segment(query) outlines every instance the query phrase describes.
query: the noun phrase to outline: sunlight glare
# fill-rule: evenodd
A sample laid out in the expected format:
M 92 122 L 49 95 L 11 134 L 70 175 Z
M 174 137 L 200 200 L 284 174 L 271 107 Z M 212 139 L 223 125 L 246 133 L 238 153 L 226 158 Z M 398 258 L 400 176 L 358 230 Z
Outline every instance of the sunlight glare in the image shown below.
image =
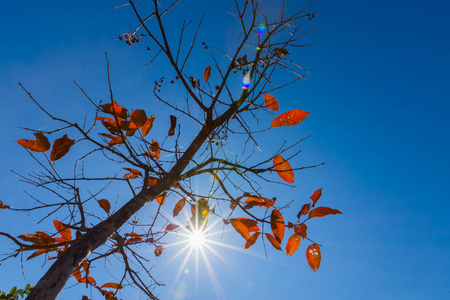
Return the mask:
M 205 232 L 196 230 L 192 232 L 189 237 L 189 241 L 192 246 L 197 248 L 201 248 L 205 243 Z

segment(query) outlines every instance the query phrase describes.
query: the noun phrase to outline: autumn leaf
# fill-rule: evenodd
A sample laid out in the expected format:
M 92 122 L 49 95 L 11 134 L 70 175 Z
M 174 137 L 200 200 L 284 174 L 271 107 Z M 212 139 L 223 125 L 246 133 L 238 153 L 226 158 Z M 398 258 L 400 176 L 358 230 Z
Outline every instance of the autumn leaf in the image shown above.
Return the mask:
M 110 211 L 110 203 L 109 201 L 105 199 L 102 199 L 98 201 L 99 206 L 103 209 L 104 209 L 106 213 L 109 213 Z
M 314 244 L 312 245 L 311 245 L 307 248 L 306 253 L 307 261 L 310 266 L 313 270 L 314 272 L 319 268 L 321 260 L 321 254 L 319 245 L 315 244 Z
M 174 135 L 177 122 L 177 118 L 175 116 L 171 115 L 170 116 L 170 120 L 171 126 L 168 133 L 168 136 L 172 136 Z
M 262 232 L 255 232 L 247 241 L 245 245 L 245 249 L 247 249 L 251 246 L 256 242 L 258 238 L 261 233 Z
M 142 241 L 142 237 L 136 233 L 135 232 L 131 232 L 129 233 L 125 233 L 124 236 L 130 237 L 130 238 L 126 240 L 125 244 L 128 244 L 137 243 L 141 241 Z
M 166 233 L 170 232 L 179 227 L 179 226 L 174 224 L 170 224 L 166 226 L 165 233 Z
M 316 190 L 310 198 L 313 202 L 312 207 L 314 207 L 317 201 L 318 201 L 322 194 L 322 188 L 321 188 L 317 190 Z
M 289 183 L 293 183 L 295 179 L 294 178 L 294 173 L 288 161 L 287 161 L 280 155 L 278 155 L 274 157 L 273 162 L 274 168 L 280 178 Z
M 261 197 L 250 197 L 245 201 L 246 205 L 246 208 L 250 208 L 254 206 L 262 207 L 266 207 L 267 209 L 274 205 L 275 201 L 267 198 Z
M 61 221 L 55 220 L 53 222 L 55 228 L 65 241 L 71 241 L 72 239 L 72 235 L 70 229 L 65 226 Z
M 179 213 L 184 207 L 186 202 L 185 198 L 183 198 L 179 200 L 176 204 L 173 210 L 173 217 L 176 217 Z
M 205 67 L 204 75 L 204 79 L 205 83 L 209 80 L 211 71 L 211 67 L 209 65 L 206 69 Z
M 155 256 L 158 257 L 162 254 L 163 248 L 163 246 L 157 246 L 155 250 L 154 251 Z
M 302 122 L 306 117 L 310 115 L 309 113 L 299 109 L 295 109 L 285 113 L 283 113 L 279 116 L 274 119 L 271 124 L 271 127 L 292 126 L 296 125 Z
M 323 217 L 328 215 L 331 214 L 335 215 L 336 214 L 342 214 L 339 210 L 330 208 L 328 207 L 318 207 L 314 209 L 309 213 L 309 218 L 318 217 Z
M 121 133 L 121 129 L 119 125 L 116 121 L 117 120 L 106 117 L 96 117 L 96 121 L 97 120 L 101 121 L 102 125 L 112 134 L 114 135 L 118 135 Z
M 75 142 L 75 140 L 72 140 L 67 137 L 66 133 L 62 138 L 56 139 L 53 145 L 50 157 L 51 161 L 55 161 L 61 158 L 66 154 L 67 154 L 70 149 Z
M 126 109 L 121 106 L 117 104 L 115 100 L 112 100 L 112 104 L 110 103 L 106 103 L 108 104 L 101 105 L 103 112 L 108 113 L 114 116 L 115 114 L 118 118 L 125 119 L 128 117 L 128 113 Z
M 297 233 L 295 233 L 289 238 L 287 243 L 286 246 L 286 254 L 292 256 L 295 251 L 299 248 L 301 240 L 301 235 Z
M 164 205 L 166 196 L 166 192 L 164 192 L 161 196 L 157 197 L 156 197 L 155 201 L 156 199 L 157 203 L 161 205 L 161 206 Z
M 301 238 L 306 238 L 307 236 L 307 225 L 303 223 L 299 224 L 301 225 L 294 226 L 294 229 L 295 233 L 299 234 L 303 237 Z
M 157 159 L 158 160 L 160 159 L 161 151 L 161 150 L 159 147 L 159 143 L 154 140 L 152 140 L 152 143 L 150 147 L 149 148 L 149 152 L 148 152 L 141 154 L 149 157 L 153 157 Z
M 140 128 L 131 120 L 129 121 L 120 121 L 120 129 L 126 131 L 126 135 L 127 137 L 132 136 L 136 133 L 135 132 Z
M 152 129 L 154 120 L 157 117 L 155 116 L 149 116 L 146 121 L 142 127 L 142 134 L 144 137 L 147 136 L 151 129 Z
M 297 214 L 297 218 L 300 219 L 301 215 L 305 215 L 309 213 L 311 204 L 309 202 L 308 204 L 304 204 L 301 209 L 299 213 Z
M 103 284 L 100 288 L 106 288 L 121 289 L 123 288 L 123 286 L 117 283 L 110 282 L 108 283 Z
M 31 259 L 49 251 L 49 249 L 39 249 L 28 257 L 27 260 Z
M 285 229 L 285 225 L 284 220 L 282 215 L 278 210 L 274 208 L 271 214 L 271 228 L 274 235 L 274 236 L 279 243 L 283 240 Z
M 50 149 L 50 144 L 47 138 L 41 133 L 34 133 L 36 140 L 32 140 L 20 139 L 16 141 L 18 144 L 29 150 L 36 152 L 45 152 Z
M 96 284 L 96 283 L 95 279 L 90 276 L 87 276 L 82 278 L 78 281 L 81 283 L 85 283 Z
M 115 136 L 117 137 L 112 137 L 111 141 L 108 143 L 108 147 L 111 147 L 116 145 L 121 144 L 124 142 L 123 138 L 120 136 Z
M 142 173 L 138 170 L 130 168 L 122 168 L 125 170 L 129 171 L 130 173 L 125 174 L 123 178 L 128 179 L 135 179 L 139 177 L 140 176 L 142 176 Z
M 148 180 L 148 185 L 151 186 L 155 185 L 159 180 L 158 178 L 154 177 L 149 177 Z
M 234 229 L 246 240 L 247 240 L 251 237 L 250 236 L 248 229 L 243 223 L 236 219 L 230 219 L 230 221 Z
M 9 209 L 13 207 L 8 205 L 3 205 L 5 204 L 1 201 L 0 202 L 0 209 Z
M 141 110 L 135 109 L 131 115 L 131 119 L 134 124 L 135 124 L 137 128 L 141 128 L 146 123 L 147 119 L 147 118 L 146 114 L 144 110 Z
M 278 242 L 277 239 L 270 234 L 269 233 L 265 233 L 265 234 L 267 238 L 274 248 L 278 250 L 282 250 L 279 240 Z
M 277 111 L 279 108 L 279 104 L 276 98 L 268 94 L 265 94 L 264 96 L 264 100 L 267 107 L 268 108 L 273 111 Z

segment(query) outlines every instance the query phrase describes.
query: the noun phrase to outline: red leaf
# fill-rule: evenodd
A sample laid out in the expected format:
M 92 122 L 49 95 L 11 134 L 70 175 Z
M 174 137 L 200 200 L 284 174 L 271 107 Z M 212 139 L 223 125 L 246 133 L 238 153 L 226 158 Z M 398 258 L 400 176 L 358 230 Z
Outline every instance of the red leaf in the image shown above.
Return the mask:
M 311 245 L 307 248 L 306 253 L 307 261 L 310 266 L 313 270 L 314 272 L 319 268 L 321 260 L 321 256 L 320 247 L 316 244 L 312 244 L 314 245 Z
M 100 288 L 106 288 L 121 289 L 123 288 L 123 286 L 117 283 L 110 282 L 108 283 L 103 284 Z
M 230 221 L 235 230 L 246 240 L 248 240 L 250 237 L 249 230 L 248 232 L 248 227 L 243 224 L 240 220 L 234 219 L 230 219 Z
M 128 117 L 128 113 L 126 109 L 116 103 L 115 100 L 112 100 L 112 104 L 110 103 L 102 105 L 101 106 L 103 110 L 103 112 L 108 113 L 112 115 L 116 115 L 118 118 L 125 119 Z
M 161 255 L 162 254 L 163 248 L 162 246 L 157 246 L 155 250 L 154 251 L 155 256 L 157 256 L 157 257 Z
M 295 109 L 285 113 L 283 113 L 272 121 L 271 127 L 291 126 L 296 125 L 303 121 L 306 117 L 310 115 L 308 112 L 305 112 L 299 109 Z
M 120 129 L 125 130 L 126 132 L 126 137 L 133 136 L 138 129 L 139 129 L 137 125 L 131 120 L 129 121 L 120 121 Z
M 309 218 L 318 217 L 323 217 L 328 215 L 331 214 L 335 215 L 336 214 L 342 214 L 339 210 L 330 208 L 328 207 L 318 207 L 314 209 L 309 213 Z
M 310 198 L 313 202 L 312 207 L 314 207 L 317 201 L 318 201 L 322 194 L 322 188 L 321 188 L 317 190 L 316 190 Z
M 270 234 L 269 233 L 265 233 L 265 234 L 267 238 L 274 248 L 278 250 L 282 250 L 280 243 L 280 242 L 276 241 L 278 240 Z
M 256 242 L 258 238 L 261 233 L 259 232 L 257 232 L 253 234 L 247 241 L 245 245 L 245 249 L 247 249 L 251 246 Z
M 96 117 L 96 120 L 100 120 L 102 124 L 111 134 L 115 135 L 119 135 L 121 131 L 121 130 L 115 119 L 113 119 L 106 117 Z
M 72 140 L 67 137 L 66 133 L 62 138 L 56 139 L 53 145 L 50 157 L 51 161 L 55 161 L 61 158 L 66 154 L 67 154 L 70 149 L 75 142 L 75 140 Z
M 209 66 L 205 69 L 204 74 L 204 79 L 205 83 L 207 82 L 210 77 L 211 67 Z
M 144 137 L 148 135 L 153 126 L 153 122 L 156 117 L 157 116 L 149 116 L 146 121 L 142 127 L 142 134 Z
M 292 256 L 295 251 L 299 248 L 301 240 L 301 235 L 297 233 L 295 233 L 289 238 L 287 243 L 286 246 L 286 254 Z
M 18 144 L 29 150 L 36 152 L 45 152 L 50 149 L 50 144 L 47 138 L 41 133 L 34 133 L 36 140 L 32 140 L 20 139 L 16 141 Z
M 8 209 L 12 208 L 12 206 L 6 205 L 5 206 L 1 200 L 0 202 L 0 209 Z
M 130 238 L 126 240 L 125 244 L 128 244 L 137 243 L 141 241 L 142 241 L 142 237 L 136 233 L 135 232 L 131 232 L 129 233 L 125 233 L 124 236 L 130 237 Z
M 276 239 L 280 244 L 283 239 L 285 230 L 285 225 L 284 220 L 282 215 L 277 209 L 273 209 L 273 210 L 271 214 L 271 228 L 274 235 Z
M 104 209 L 106 213 L 109 213 L 110 211 L 110 203 L 109 201 L 105 199 L 102 199 L 98 201 L 99 206 L 103 209 Z
M 306 238 L 307 236 L 307 225 L 303 223 L 299 224 L 301 225 L 295 226 L 294 225 L 294 230 L 296 234 L 300 234 L 303 238 Z
M 134 124 L 135 124 L 137 128 L 141 128 L 146 122 L 147 121 L 147 117 L 145 112 L 146 111 L 135 109 L 131 115 L 131 119 Z
M 152 143 L 150 147 L 149 148 L 149 152 L 148 152 L 141 154 L 149 157 L 153 157 L 159 160 L 161 155 L 161 150 L 159 147 L 159 143 L 154 140 L 152 140 Z
M 264 96 L 264 100 L 266 105 L 270 110 L 277 111 L 279 107 L 279 104 L 276 98 L 268 94 L 265 94 Z
M 111 147 L 118 144 L 122 144 L 124 141 L 122 137 L 120 136 L 116 136 L 115 138 L 114 136 L 108 144 L 108 147 Z
M 72 237 L 70 229 L 65 226 L 64 226 L 62 222 L 57 220 L 54 220 L 53 222 L 54 226 L 56 229 L 60 234 L 65 241 L 71 241 L 72 239 Z
M 167 225 L 167 226 L 165 230 L 165 233 L 167 233 L 174 230 L 175 229 L 179 227 L 179 226 L 174 224 L 171 224 Z
M 267 198 L 259 197 L 250 197 L 245 201 L 246 205 L 247 203 L 246 208 L 250 208 L 254 206 L 262 207 L 266 207 L 267 209 L 274 205 L 275 201 Z
M 284 160 L 284 159 L 281 155 L 277 155 L 273 160 L 273 163 L 275 171 L 276 171 L 280 178 L 289 183 L 293 183 L 294 181 L 294 173 L 288 161 Z
M 172 136 L 174 135 L 177 122 L 177 118 L 175 116 L 171 115 L 170 116 L 170 120 L 171 126 L 168 133 L 168 136 Z
M 29 256 L 27 259 L 28 260 L 38 256 L 49 251 L 49 249 L 40 249 L 38 250 Z
M 176 217 L 179 213 L 184 207 L 186 202 L 185 198 L 183 198 L 179 200 L 175 206 L 173 210 L 173 217 Z

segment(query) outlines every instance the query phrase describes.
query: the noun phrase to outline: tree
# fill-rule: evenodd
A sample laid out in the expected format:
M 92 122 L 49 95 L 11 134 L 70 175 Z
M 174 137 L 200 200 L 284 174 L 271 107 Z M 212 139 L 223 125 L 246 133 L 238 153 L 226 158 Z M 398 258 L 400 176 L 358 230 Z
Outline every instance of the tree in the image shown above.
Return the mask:
M 232 54 L 205 42 L 201 43 L 203 49 L 211 52 L 211 57 L 206 59 L 203 74 L 193 73 L 191 59 L 199 44 L 197 38 L 203 19 L 193 31 L 190 43 L 184 43 L 192 23 L 183 21 L 179 40 L 167 34 L 165 24 L 168 12 L 175 8 L 179 0 L 164 4 L 154 0 L 150 14 L 142 15 L 138 7 L 145 1 L 131 1 L 123 6 L 132 9 L 137 18 L 137 27 L 119 35 L 118 40 L 128 45 L 139 44 L 156 53 L 151 62 L 159 60 L 171 68 L 171 79 L 160 78 L 154 82 L 153 96 L 166 105 L 171 112 L 170 119 L 152 127 L 157 118 L 147 109 L 126 109 L 123 101 L 115 99 L 109 73 L 109 62 L 106 56 L 110 92 L 108 104 L 95 103 L 79 85 L 80 90 L 92 104 L 94 116 L 83 124 L 60 118 L 41 105 L 24 86 L 20 85 L 42 112 L 55 122 L 55 129 L 48 131 L 32 130 L 35 140 L 21 139 L 17 141 L 38 163 L 42 172 L 20 176 L 27 183 L 50 191 L 54 196 L 55 202 L 41 202 L 27 210 L 49 210 L 53 220 L 54 230 L 50 233 L 39 231 L 15 237 L 5 232 L 0 232 L 19 247 L 10 257 L 32 250 L 29 259 L 45 254 L 46 259 L 55 261 L 26 299 L 55 299 L 72 275 L 79 283 L 94 287 L 107 299 L 117 299 L 116 292 L 128 284 L 138 287 L 151 299 L 156 299 L 149 286 L 157 283 L 139 252 L 139 244 L 152 248 L 156 257 L 164 251 L 164 241 L 170 233 L 201 235 L 205 233 L 210 218 L 221 220 L 227 226 L 233 227 L 245 240 L 245 249 L 255 244 L 260 237 L 281 251 L 286 230 L 293 230 L 285 245 L 287 255 L 294 254 L 303 238 L 311 242 L 306 251 L 307 260 L 314 272 L 320 265 L 320 246 L 307 236 L 307 220 L 341 212 L 327 207 L 314 207 L 321 196 L 321 189 L 317 189 L 311 197 L 312 202 L 304 204 L 293 222 L 285 222 L 282 212 L 288 208 L 262 189 L 263 184 L 294 184 L 294 171 L 323 165 L 294 166 L 301 141 L 287 141 L 269 155 L 256 151 L 259 147 L 258 141 L 269 136 L 280 127 L 296 126 L 311 114 L 298 108 L 279 114 L 267 125 L 262 119 L 279 110 L 280 105 L 274 96 L 278 90 L 296 83 L 307 71 L 290 59 L 290 50 L 307 46 L 300 43 L 300 38 L 311 30 L 301 31 L 300 22 L 312 19 L 315 14 L 302 11 L 289 15 L 283 11 L 272 21 L 259 9 L 257 1 L 235 2 L 235 16 L 241 25 L 239 44 Z M 101 259 L 116 257 L 125 266 L 120 282 L 97 283 L 90 267 Z M 100 158 L 120 171 L 113 174 L 85 173 L 83 162 Z M 116 202 L 117 209 L 112 209 L 111 201 L 101 196 L 106 192 L 124 185 L 128 187 L 130 198 L 126 203 Z M 58 169 L 58 164 L 69 151 L 78 153 L 72 176 L 67 176 L 65 170 Z M 130 219 L 142 208 L 150 203 L 157 208 L 149 222 Z M 173 212 L 174 220 L 165 219 L 160 210 L 168 199 L 177 199 Z M 232 158 L 226 151 L 228 140 L 235 140 L 243 146 L 241 155 Z M 166 94 L 168 87 L 186 93 L 184 104 L 169 100 Z M 212 182 L 206 191 L 194 189 L 192 179 L 210 176 Z M 177 216 L 187 204 L 191 212 L 188 222 Z M 91 182 L 105 182 L 104 186 L 88 192 Z M 91 213 L 93 202 L 104 215 L 100 218 Z M 0 202 L 0 208 L 12 209 L 9 204 Z M 162 128 L 169 131 L 160 140 Z M 47 137 L 55 138 L 52 144 Z M 241 85 L 237 93 L 236 83 Z M 66 208 L 66 214 L 59 212 Z

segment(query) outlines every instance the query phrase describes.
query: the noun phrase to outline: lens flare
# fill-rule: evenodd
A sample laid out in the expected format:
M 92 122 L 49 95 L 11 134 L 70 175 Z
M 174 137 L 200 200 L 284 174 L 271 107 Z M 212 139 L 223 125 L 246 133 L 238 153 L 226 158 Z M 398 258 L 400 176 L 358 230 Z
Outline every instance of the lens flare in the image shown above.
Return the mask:
M 192 232 L 189 237 L 189 241 L 192 246 L 198 248 L 202 247 L 205 243 L 205 234 L 204 232 L 199 230 L 196 230 Z
M 242 88 L 245 90 L 247 90 L 249 86 L 251 81 L 250 72 L 247 72 L 244 77 L 242 84 Z
M 257 28 L 258 33 L 259 35 L 263 35 L 265 33 L 266 29 L 267 29 L 265 25 L 259 25 Z

